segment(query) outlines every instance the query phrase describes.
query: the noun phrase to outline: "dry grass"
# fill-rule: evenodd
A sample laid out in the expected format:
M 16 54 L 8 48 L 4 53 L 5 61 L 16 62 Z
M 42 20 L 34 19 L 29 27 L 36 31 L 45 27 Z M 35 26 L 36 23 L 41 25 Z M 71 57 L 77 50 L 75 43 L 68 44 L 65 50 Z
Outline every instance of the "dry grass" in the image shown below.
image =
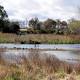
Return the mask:
M 66 79 L 64 79 L 68 77 L 68 79 L 69 80 L 70 80 L 69 77 L 70 77 L 74 78 L 73 73 L 75 70 L 75 77 L 76 79 L 74 80 L 80 80 L 80 72 L 79 74 L 80 70 L 80 64 L 78 64 L 72 65 L 65 62 L 60 61 L 54 56 L 53 55 L 41 54 L 40 53 L 38 50 L 37 48 L 37 50 L 31 49 L 29 54 L 27 58 L 24 56 L 20 58 L 22 58 L 20 62 L 21 63 L 13 64 L 9 64 L 4 62 L 4 64 L 0 63 L 0 80 L 68 80 Z
M 56 43 L 54 44 L 59 43 L 57 44 L 63 43 L 67 43 L 65 44 L 70 43 L 68 44 L 76 43 L 80 43 L 80 35 L 61 35 L 47 34 L 29 34 L 23 35 L 19 36 L 21 35 L 12 34 L 4 33 L 0 33 L 0 43 L 19 43 L 23 42 L 26 43 L 30 43 L 30 41 L 36 41 L 42 43 L 47 43 L 51 44 Z
M 6 51 L 4 50 L 6 49 L 0 48 L 0 64 L 4 64 L 4 60 L 2 58 L 2 54 Z

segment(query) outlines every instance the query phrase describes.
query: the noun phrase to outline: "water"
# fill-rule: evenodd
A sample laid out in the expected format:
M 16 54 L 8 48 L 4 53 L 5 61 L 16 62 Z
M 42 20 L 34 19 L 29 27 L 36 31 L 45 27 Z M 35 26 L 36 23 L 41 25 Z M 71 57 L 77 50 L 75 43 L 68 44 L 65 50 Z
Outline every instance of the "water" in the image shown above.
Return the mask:
M 36 45 L 36 48 L 43 49 L 60 49 L 73 50 L 80 50 L 80 44 L 38 44 L 40 45 Z M 25 49 L 28 48 L 26 49 L 35 48 L 35 46 L 34 44 L 0 44 L 0 48 L 23 48 Z
M 58 59 L 62 61 L 71 62 L 75 63 L 80 62 L 80 44 L 57 44 L 53 45 L 45 44 L 39 44 L 41 45 L 37 45 L 36 48 L 39 53 L 42 54 L 44 53 L 45 54 L 55 55 Z M 7 61 L 10 62 L 14 63 L 20 61 L 22 56 L 26 56 L 26 58 L 28 54 L 32 52 L 29 51 L 32 51 L 28 49 L 33 48 L 35 48 L 35 45 L 31 44 L 0 44 L 0 48 L 5 48 L 5 51 L 2 52 L 2 50 L 0 53 L 3 53 L 1 57 Z M 17 48 L 19 49 L 16 49 Z M 39 49 L 41 50 L 38 50 Z M 36 50 L 35 51 L 36 53 Z
M 44 53 L 51 54 L 52 56 L 52 54 L 56 56 L 56 57 L 62 61 L 71 62 L 75 62 L 73 63 L 80 62 L 80 51 L 68 51 L 70 50 L 64 51 L 59 51 L 55 50 L 57 51 L 44 51 Z

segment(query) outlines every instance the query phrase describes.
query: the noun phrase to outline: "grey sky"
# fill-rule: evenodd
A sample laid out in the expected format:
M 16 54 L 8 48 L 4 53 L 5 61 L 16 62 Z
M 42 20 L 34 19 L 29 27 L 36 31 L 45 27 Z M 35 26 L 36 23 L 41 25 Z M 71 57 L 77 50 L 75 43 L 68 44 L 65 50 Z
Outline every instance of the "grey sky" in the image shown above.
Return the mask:
M 33 17 L 37 17 L 42 20 L 45 20 L 47 18 L 59 19 L 66 20 L 72 18 L 78 18 L 77 13 L 77 8 L 78 8 L 80 4 L 80 0 L 0 0 L 0 5 L 1 3 L 2 7 L 3 5 L 8 14 L 10 19 L 16 19 L 23 20 L 27 18 L 28 19 L 32 18 Z

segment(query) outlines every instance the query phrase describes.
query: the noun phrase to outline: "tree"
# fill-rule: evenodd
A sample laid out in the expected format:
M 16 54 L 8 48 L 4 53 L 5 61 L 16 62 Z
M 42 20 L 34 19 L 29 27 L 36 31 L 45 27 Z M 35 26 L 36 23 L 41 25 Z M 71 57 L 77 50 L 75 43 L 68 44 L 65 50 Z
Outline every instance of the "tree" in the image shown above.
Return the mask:
M 18 22 L 10 22 L 9 27 L 9 32 L 12 33 L 18 33 L 20 29 L 19 24 Z
M 44 21 L 43 26 L 44 24 L 45 30 L 46 30 L 50 33 L 53 33 L 55 31 L 56 27 L 56 21 L 51 19 L 46 19 L 48 20 Z
M 4 20 L 4 27 L 2 27 L 2 32 L 9 32 L 9 27 L 10 23 L 9 20 Z
M 69 28 L 72 34 L 80 34 L 80 20 L 72 20 L 71 22 L 70 20 L 69 27 Z
M 61 22 L 58 18 L 56 21 L 56 28 L 59 29 L 61 24 Z
M 57 22 L 56 29 L 55 33 L 58 34 L 62 34 L 60 35 L 65 34 L 69 34 L 69 32 L 68 25 L 66 21 L 61 21 L 58 19 L 55 21 Z
M 8 16 L 5 10 L 4 11 L 4 7 L 0 5 L 0 20 L 6 20 L 4 19 L 8 18 Z
M 32 18 L 29 22 L 29 26 L 35 30 L 39 30 L 40 28 L 40 26 L 38 18 Z
M 56 28 L 56 21 L 55 21 L 51 19 L 47 19 L 47 20 L 43 22 L 45 23 L 43 23 L 45 27 L 45 29 L 50 30 L 52 30 Z
M 62 21 L 61 24 L 61 28 L 64 29 L 68 28 L 68 25 L 66 21 Z
M 0 31 L 2 31 L 5 25 L 3 24 L 5 24 L 5 20 L 7 20 L 8 16 L 5 10 L 4 11 L 4 7 L 0 5 Z

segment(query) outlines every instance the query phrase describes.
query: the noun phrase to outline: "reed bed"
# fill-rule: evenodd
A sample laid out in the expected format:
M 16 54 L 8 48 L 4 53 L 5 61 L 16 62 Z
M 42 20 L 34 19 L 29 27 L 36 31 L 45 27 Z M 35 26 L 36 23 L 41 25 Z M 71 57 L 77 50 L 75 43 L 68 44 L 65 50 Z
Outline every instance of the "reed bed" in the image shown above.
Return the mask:
M 49 44 L 75 44 L 78 43 L 76 44 L 80 43 L 80 35 L 61 35 L 47 34 L 32 34 L 20 35 L 5 33 L 0 33 L 0 43 L 31 43 L 31 41 L 34 42 L 35 41 L 40 43 Z

